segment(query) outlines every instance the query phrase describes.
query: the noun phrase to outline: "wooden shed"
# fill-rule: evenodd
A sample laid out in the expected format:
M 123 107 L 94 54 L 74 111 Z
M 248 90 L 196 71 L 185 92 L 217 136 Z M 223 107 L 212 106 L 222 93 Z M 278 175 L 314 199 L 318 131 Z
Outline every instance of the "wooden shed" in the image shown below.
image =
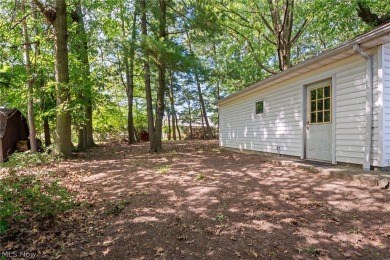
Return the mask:
M 12 109 L 0 108 L 0 162 L 4 161 L 8 155 L 12 154 L 16 149 L 16 145 L 19 140 L 27 140 L 29 135 L 28 125 L 26 119 L 18 109 Z
M 287 70 L 271 76 L 217 102 L 219 109 L 220 146 L 242 150 L 251 150 L 299 157 L 305 159 L 327 161 L 333 164 L 344 163 L 362 165 L 364 169 L 377 168 L 390 171 L 390 23 L 387 23 L 342 45 L 294 66 Z

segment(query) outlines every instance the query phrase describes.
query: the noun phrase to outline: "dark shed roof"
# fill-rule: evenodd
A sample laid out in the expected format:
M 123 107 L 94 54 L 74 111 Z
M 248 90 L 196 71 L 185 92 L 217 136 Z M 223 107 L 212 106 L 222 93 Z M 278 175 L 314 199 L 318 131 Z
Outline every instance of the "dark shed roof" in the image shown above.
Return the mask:
M 0 107 L 0 162 L 3 162 L 6 158 L 9 155 L 15 151 L 17 142 L 21 140 L 28 140 L 29 132 L 27 122 L 20 111 L 16 109 L 8 109 Z
M 3 138 L 5 133 L 7 124 L 8 118 L 12 116 L 12 114 L 17 112 L 19 110 L 15 109 L 11 109 L 3 108 L 0 107 L 0 138 Z

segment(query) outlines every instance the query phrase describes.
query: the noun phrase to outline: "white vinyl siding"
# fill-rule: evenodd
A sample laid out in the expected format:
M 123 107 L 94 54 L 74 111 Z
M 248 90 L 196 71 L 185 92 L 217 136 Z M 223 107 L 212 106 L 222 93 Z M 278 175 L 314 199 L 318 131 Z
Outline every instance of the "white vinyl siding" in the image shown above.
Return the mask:
M 289 155 L 300 156 L 301 148 L 301 104 L 297 101 L 301 99 L 301 88 L 292 86 L 275 89 L 268 89 L 263 91 L 228 104 L 220 108 L 220 138 L 221 146 L 266 152 L 277 153 L 277 146 L 280 146 L 280 153 Z M 255 103 L 259 100 L 264 100 L 264 114 L 255 114 Z
M 352 68 L 349 66 L 345 67 L 341 67 L 337 74 L 336 119 L 336 161 L 359 164 L 363 164 L 363 161 L 366 147 L 365 144 L 366 122 L 366 60 L 359 56 L 359 58 L 351 64 Z M 378 79 L 377 75 L 378 67 L 378 57 L 376 52 L 372 52 L 373 56 L 373 70 L 374 74 L 373 85 L 373 127 L 371 157 L 371 165 L 376 166 L 380 166 L 380 160 L 378 152 L 379 141 L 378 120 L 379 105 L 376 101 L 378 98 Z
M 336 88 L 335 107 L 335 116 L 332 120 L 335 125 L 335 154 L 337 162 L 363 164 L 365 151 L 366 116 L 365 112 L 366 100 L 366 60 L 358 55 L 354 56 L 310 72 L 301 75 L 297 77 L 275 85 L 252 93 L 221 105 L 219 109 L 220 117 L 220 145 L 227 147 L 277 153 L 276 147 L 280 145 L 280 153 L 289 155 L 302 156 L 302 87 L 310 84 L 328 79 L 335 75 L 336 83 L 332 88 Z M 371 165 L 382 166 L 380 157 L 381 139 L 379 132 L 381 125 L 378 120 L 381 116 L 382 104 L 378 100 L 382 94 L 378 87 L 378 50 L 376 48 L 366 52 L 374 56 L 373 62 L 374 86 L 372 150 L 371 157 Z M 390 45 L 386 45 L 387 56 L 383 60 L 383 67 L 387 66 L 384 82 L 385 94 L 384 98 L 387 100 L 384 126 L 385 130 L 384 137 L 387 142 L 384 148 L 386 158 L 390 163 Z M 264 99 L 264 114 L 255 115 L 255 102 Z M 306 121 L 306 114 L 303 119 Z
M 383 144 L 384 142 L 383 148 L 384 166 L 390 166 L 390 44 L 386 44 L 382 46 L 382 70 L 381 72 L 383 88 Z

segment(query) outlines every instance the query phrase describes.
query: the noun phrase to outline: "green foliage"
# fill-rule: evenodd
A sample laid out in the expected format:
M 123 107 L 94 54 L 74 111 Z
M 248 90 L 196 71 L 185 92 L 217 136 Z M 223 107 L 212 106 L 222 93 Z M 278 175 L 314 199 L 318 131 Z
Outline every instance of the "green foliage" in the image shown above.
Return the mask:
M 141 35 L 139 2 L 127 0 L 93 1 L 82 1 L 82 11 L 85 30 L 71 16 L 79 1 L 68 1 L 70 91 L 71 97 L 67 107 L 71 112 L 74 129 L 85 123 L 86 117 L 85 105 L 93 105 L 93 127 L 99 140 L 120 139 L 127 137 L 127 106 L 125 64 L 126 49 L 135 47 L 135 57 L 130 59 L 134 64 L 134 101 L 133 112 L 134 124 L 137 132 L 147 129 L 146 107 L 143 64 L 145 60 L 150 61 L 151 73 L 152 96 L 155 96 L 158 76 L 157 67 L 162 61 L 173 77 L 175 108 L 181 125 L 200 124 L 201 120 L 195 75 L 198 74 L 208 116 L 215 126 L 218 122 L 218 113 L 214 104 L 217 99 L 235 92 L 270 75 L 258 63 L 274 70 L 278 68 L 274 35 L 264 22 L 271 23 L 269 1 L 261 0 L 170 1 L 167 10 L 166 24 L 168 36 L 163 39 L 157 38 L 161 17 L 158 1 L 146 1 L 148 36 Z M 65 107 L 56 107 L 56 90 L 54 66 L 54 36 L 48 33 L 48 26 L 43 15 L 30 9 L 31 5 L 26 3 L 26 13 L 19 7 L 23 1 L 3 0 L 0 4 L 0 57 L 0 106 L 17 108 L 27 115 L 26 82 L 27 78 L 23 57 L 23 40 L 20 21 L 27 21 L 31 46 L 32 69 L 34 76 L 34 112 L 38 136 L 43 133 L 43 119 L 47 119 L 51 128 L 55 127 L 55 115 Z M 357 2 L 361 1 L 379 16 L 390 12 L 388 1 L 358 0 L 296 0 L 294 7 L 294 24 L 291 35 L 296 34 L 305 22 L 302 35 L 293 44 L 291 50 L 292 65 L 351 39 L 373 27 L 361 21 L 356 12 Z M 282 17 L 284 1 L 273 1 Z M 133 24 L 133 13 L 137 12 L 134 31 Z M 171 78 L 167 75 L 167 88 Z M 192 45 L 191 51 L 188 43 L 190 38 Z M 91 66 L 86 66 L 86 59 Z
M 169 172 L 171 168 L 171 166 L 169 165 L 163 165 L 156 167 L 156 170 L 161 174 L 165 174 L 169 173 Z
M 2 163 L 2 166 L 5 167 L 16 169 L 24 167 L 31 167 L 39 165 L 50 162 L 57 162 L 61 159 L 60 158 L 53 154 L 47 152 L 41 153 L 31 153 L 31 151 L 25 151 L 27 152 L 19 153 L 21 152 L 16 152 L 9 156 L 7 161 L 4 163 Z M 46 149 L 49 151 L 53 148 L 51 147 L 50 147 Z
M 11 174 L 8 176 L 0 179 L 0 234 L 5 233 L 12 223 L 14 223 L 24 218 L 34 216 L 41 219 L 53 218 L 58 215 L 66 211 L 74 206 L 73 195 L 65 188 L 59 185 L 56 181 L 48 183 L 41 180 L 39 176 L 32 175 L 24 176 L 18 176 L 15 174 Z
M 121 213 L 125 208 L 126 206 L 130 204 L 131 203 L 127 200 L 124 200 L 120 201 L 109 206 L 112 206 L 107 209 L 106 214 L 111 215 L 117 215 Z
M 358 234 L 359 233 L 359 229 L 355 227 L 348 229 L 347 233 L 350 234 Z
M 206 174 L 202 173 L 198 173 L 200 174 L 196 175 L 195 180 L 200 181 L 200 180 L 204 180 L 206 178 Z
M 314 254 L 319 254 L 320 252 L 320 250 L 314 247 L 310 246 L 311 247 L 307 247 L 303 249 L 304 252 L 309 254 L 316 255 Z

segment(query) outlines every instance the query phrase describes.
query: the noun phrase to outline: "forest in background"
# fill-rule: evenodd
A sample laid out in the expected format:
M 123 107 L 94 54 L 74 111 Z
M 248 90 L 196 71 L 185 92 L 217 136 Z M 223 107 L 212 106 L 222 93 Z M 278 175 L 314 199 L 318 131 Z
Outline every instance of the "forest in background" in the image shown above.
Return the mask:
M 74 145 L 80 150 L 93 146 L 95 142 L 113 139 L 126 139 L 129 144 L 137 142 L 142 131 L 149 132 L 150 152 L 161 152 L 163 138 L 173 139 L 190 138 L 192 126 L 200 127 L 202 138 L 212 138 L 216 135 L 213 129 L 218 126 L 218 113 L 214 102 L 251 84 L 290 67 L 367 31 L 389 19 L 390 7 L 386 1 L 354 0 L 339 1 L 335 0 L 240 0 L 234 1 L 216 0 L 55 0 L 2 0 L 0 7 L 0 107 L 17 108 L 27 116 L 31 135 L 30 139 L 32 151 L 37 151 L 35 137 L 42 138 L 48 147 L 54 140 L 60 156 L 69 157 Z

